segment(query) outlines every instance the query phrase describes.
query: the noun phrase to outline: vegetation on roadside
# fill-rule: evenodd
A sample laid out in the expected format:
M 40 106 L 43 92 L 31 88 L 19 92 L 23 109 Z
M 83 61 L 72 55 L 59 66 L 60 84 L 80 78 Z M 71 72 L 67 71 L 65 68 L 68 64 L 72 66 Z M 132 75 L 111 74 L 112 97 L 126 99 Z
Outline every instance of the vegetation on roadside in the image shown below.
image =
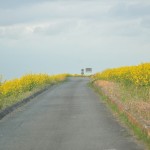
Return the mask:
M 69 77 L 89 77 L 89 75 L 85 75 L 77 74 L 68 74 Z
M 112 69 L 108 69 L 100 73 L 95 74 L 93 77 L 95 79 L 99 79 L 113 81 L 123 83 L 126 85 L 132 85 L 130 84 L 137 86 L 135 87 L 143 86 L 141 87 L 148 86 L 149 88 L 150 84 L 150 63 L 143 63 L 145 64 L 141 64 L 137 66 L 129 66 L 117 68 Z
M 100 73 L 95 74 L 93 77 L 94 80 L 101 80 L 99 84 L 105 89 L 105 92 L 107 89 L 108 94 L 111 95 L 118 97 L 119 101 L 123 103 L 127 109 L 136 115 L 139 116 L 144 119 L 144 121 L 150 124 L 150 63 L 146 63 L 136 66 L 122 67 L 113 69 L 109 69 L 104 71 Z M 110 82 L 105 82 L 105 81 L 109 81 Z
M 145 63 L 135 66 L 128 66 L 117 68 L 112 69 L 108 69 L 102 72 L 96 74 L 92 76 L 94 82 L 99 88 L 100 86 L 101 93 L 119 104 L 120 104 L 131 114 L 139 120 L 142 121 L 143 125 L 145 125 L 150 126 L 150 63 Z M 126 116 L 122 111 L 118 113 L 122 116 L 135 132 L 135 133 L 138 132 L 139 137 L 146 141 L 150 142 L 150 140 L 137 126 L 133 124 L 130 124 L 129 121 Z M 115 105 L 111 107 L 115 107 L 115 111 L 117 109 Z
M 47 86 L 57 83 L 61 81 L 65 80 L 68 75 L 69 74 L 65 74 L 53 75 L 52 76 L 45 74 L 27 74 L 29 75 L 25 75 L 20 78 L 15 79 L 6 81 L 1 83 L 0 86 L 0 109 L 3 109 L 8 106 L 20 100 L 20 99 L 30 95 L 36 91 L 46 87 Z
M 69 77 L 82 77 L 82 75 L 80 74 L 68 74 Z
M 132 107 L 130 109 L 134 111 L 134 109 L 136 113 L 143 113 L 143 116 L 146 116 L 149 121 L 150 119 L 150 111 L 147 110 L 150 110 L 150 63 L 145 63 L 137 66 L 122 67 L 113 69 L 108 69 L 100 73 L 98 73 L 93 76 L 94 80 L 104 80 L 114 82 L 115 84 L 112 90 L 114 92 L 115 92 L 114 87 L 118 86 L 118 88 L 116 92 L 121 93 L 120 100 L 125 103 L 126 101 L 130 106 L 128 107 Z M 118 93 L 113 93 L 116 94 Z
M 0 77 L 0 86 L 2 83 L 2 79 L 3 79 L 1 74 Z
M 98 87 L 99 86 L 95 86 L 94 84 L 89 85 L 92 87 L 93 87 L 96 92 L 100 94 L 100 96 L 105 103 L 106 101 L 107 106 L 111 109 L 114 114 L 115 112 L 115 117 L 117 114 L 118 119 L 124 124 L 125 124 L 131 129 L 138 139 L 142 140 L 147 146 L 149 150 L 150 148 L 150 137 L 146 135 L 148 134 L 144 132 L 143 133 L 142 129 L 130 122 L 130 121 L 124 111 L 120 111 L 117 105 L 116 104 L 111 102 L 110 99 L 109 95 L 108 95 L 105 93 L 104 93 L 103 89 Z

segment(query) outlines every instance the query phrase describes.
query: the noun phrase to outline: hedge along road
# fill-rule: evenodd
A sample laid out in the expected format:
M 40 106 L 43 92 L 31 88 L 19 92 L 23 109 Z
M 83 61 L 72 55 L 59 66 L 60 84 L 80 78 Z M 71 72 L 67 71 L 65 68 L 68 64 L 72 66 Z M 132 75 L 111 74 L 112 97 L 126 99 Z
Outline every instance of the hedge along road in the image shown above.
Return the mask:
M 7 116 L 0 121 L 0 150 L 144 150 L 143 146 L 138 143 L 127 131 L 126 129 L 119 125 L 119 124 L 110 112 L 100 100 L 96 93 L 86 85 L 90 80 L 87 78 L 70 78 L 62 84 L 53 87 L 33 99 L 25 105 Z

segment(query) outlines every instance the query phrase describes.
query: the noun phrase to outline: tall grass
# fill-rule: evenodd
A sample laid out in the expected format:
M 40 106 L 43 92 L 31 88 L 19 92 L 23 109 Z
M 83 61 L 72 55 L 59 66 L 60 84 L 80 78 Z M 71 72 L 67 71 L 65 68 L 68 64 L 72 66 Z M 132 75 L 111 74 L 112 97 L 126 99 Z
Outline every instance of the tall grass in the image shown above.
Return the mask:
M 145 64 L 141 64 L 136 66 L 127 66 L 118 68 L 108 69 L 102 72 L 98 73 L 93 76 L 94 79 L 98 79 L 109 80 L 123 83 L 127 85 L 134 84 L 132 85 L 139 86 L 150 86 L 150 63 L 143 63 Z
M 132 116 L 142 123 L 144 127 L 149 127 L 150 123 L 150 63 L 146 63 L 135 66 L 128 66 L 110 69 L 108 69 L 102 72 L 96 74 L 92 76 L 93 80 L 93 81 L 98 80 L 95 82 L 101 91 L 101 95 L 108 97 L 108 103 L 110 100 L 110 105 L 113 100 L 115 102 L 113 106 L 115 110 L 119 108 L 121 103 L 122 108 L 128 112 Z M 118 112 L 125 121 L 141 139 L 146 142 L 150 146 L 149 141 L 150 143 L 150 138 L 147 133 L 143 133 L 143 129 L 141 129 L 135 124 L 129 120 L 128 121 L 128 117 L 126 114 L 125 115 L 123 110 Z
M 52 75 L 52 76 L 45 74 L 27 74 L 29 75 L 25 75 L 20 78 L 18 78 L 11 80 L 6 81 L 0 84 L 0 109 L 1 109 L 13 103 L 14 103 L 19 100 L 19 99 L 29 95 L 30 94 L 38 89 L 44 88 L 46 86 L 54 84 L 61 81 L 65 80 L 67 76 L 67 74 Z
M 135 66 L 128 66 L 117 68 L 112 69 L 108 69 L 102 72 L 96 74 L 92 77 L 96 80 L 104 80 L 111 81 L 119 83 L 123 88 L 124 86 L 124 91 L 127 91 L 130 95 L 136 99 L 139 99 L 145 101 L 150 101 L 150 63 L 146 63 Z

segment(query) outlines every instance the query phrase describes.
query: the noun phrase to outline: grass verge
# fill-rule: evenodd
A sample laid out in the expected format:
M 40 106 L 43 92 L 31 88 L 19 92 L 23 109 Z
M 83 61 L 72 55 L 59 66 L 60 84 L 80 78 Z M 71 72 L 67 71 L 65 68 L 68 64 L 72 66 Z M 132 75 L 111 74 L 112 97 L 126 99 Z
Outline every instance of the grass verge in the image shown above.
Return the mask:
M 31 90 L 32 91 L 26 91 L 28 92 L 21 93 L 16 96 L 12 95 L 8 97 L 4 98 L 1 98 L 0 101 L 0 110 L 2 110 L 20 101 L 21 101 L 26 98 L 43 89 L 47 87 L 48 87 L 48 85 L 46 86 L 47 85 L 39 87 L 38 87 Z
M 149 150 L 150 148 L 150 138 L 147 134 L 146 132 L 145 132 L 139 127 L 135 124 L 129 120 L 128 116 L 124 111 L 120 111 L 120 110 L 117 104 L 113 103 L 109 98 L 108 96 L 103 93 L 103 92 L 99 87 L 95 86 L 93 82 L 92 81 L 89 85 L 90 87 L 94 89 L 96 93 L 98 93 L 101 98 L 111 110 L 111 111 L 117 115 L 118 119 L 130 129 L 131 129 L 131 130 L 136 137 L 138 139 L 144 143 L 148 148 Z
M 11 94 L 7 96 L 5 96 L 1 94 L 0 95 L 0 111 L 2 111 L 8 107 L 14 105 L 14 104 L 19 102 L 33 95 L 38 92 L 43 91 L 41 90 L 47 89 L 52 86 L 52 85 L 61 83 L 67 80 L 67 76 L 63 76 L 65 77 L 63 78 L 59 80 L 58 81 L 59 77 L 58 79 L 53 81 L 53 82 L 44 83 L 40 85 L 38 85 L 32 88 L 33 89 L 28 89 L 20 92 L 19 90 L 15 88 L 13 89 L 12 84 L 11 86 L 10 86 L 13 93 L 13 91 L 14 89 L 15 94 Z

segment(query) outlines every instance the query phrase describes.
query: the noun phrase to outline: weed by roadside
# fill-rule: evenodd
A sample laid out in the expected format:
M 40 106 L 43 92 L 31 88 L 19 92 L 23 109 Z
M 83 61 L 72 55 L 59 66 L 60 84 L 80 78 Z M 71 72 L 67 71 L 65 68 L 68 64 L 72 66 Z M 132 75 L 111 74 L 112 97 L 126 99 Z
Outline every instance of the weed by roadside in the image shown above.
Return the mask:
M 142 129 L 132 122 L 129 119 L 127 115 L 124 111 L 120 111 L 120 110 L 116 104 L 117 103 L 113 103 L 110 99 L 116 100 L 117 101 L 119 97 L 122 93 L 120 92 L 124 92 L 124 89 L 122 89 L 126 87 L 124 87 L 120 88 L 120 85 L 114 85 L 116 84 L 111 82 L 105 81 L 101 82 L 96 85 L 93 84 L 95 83 L 91 83 L 90 86 L 94 88 L 97 93 L 101 96 L 101 98 L 114 113 L 117 114 L 117 115 L 120 121 L 127 125 L 134 133 L 138 139 L 139 139 L 145 143 L 147 146 L 149 150 L 150 148 L 150 137 L 146 135 L 148 134 L 142 130 Z M 121 104 L 125 103 L 124 104 L 124 105 L 129 102 L 128 100 L 125 99 L 121 100 Z M 127 93 L 127 90 L 124 94 L 125 97 L 128 92 Z M 128 112 L 129 110 L 127 109 L 127 105 L 126 108 Z M 130 95 L 129 97 L 130 97 L 134 98 Z M 107 88 L 106 86 L 107 84 Z M 135 108 L 134 109 L 135 111 Z
M 37 91 L 53 84 L 55 84 L 59 82 L 64 81 L 68 75 L 69 74 L 64 74 L 54 75 L 50 76 L 46 74 L 29 74 L 20 78 L 7 81 L 1 83 L 0 88 L 0 109 L 3 109 L 15 103 L 28 96 L 29 96 Z

